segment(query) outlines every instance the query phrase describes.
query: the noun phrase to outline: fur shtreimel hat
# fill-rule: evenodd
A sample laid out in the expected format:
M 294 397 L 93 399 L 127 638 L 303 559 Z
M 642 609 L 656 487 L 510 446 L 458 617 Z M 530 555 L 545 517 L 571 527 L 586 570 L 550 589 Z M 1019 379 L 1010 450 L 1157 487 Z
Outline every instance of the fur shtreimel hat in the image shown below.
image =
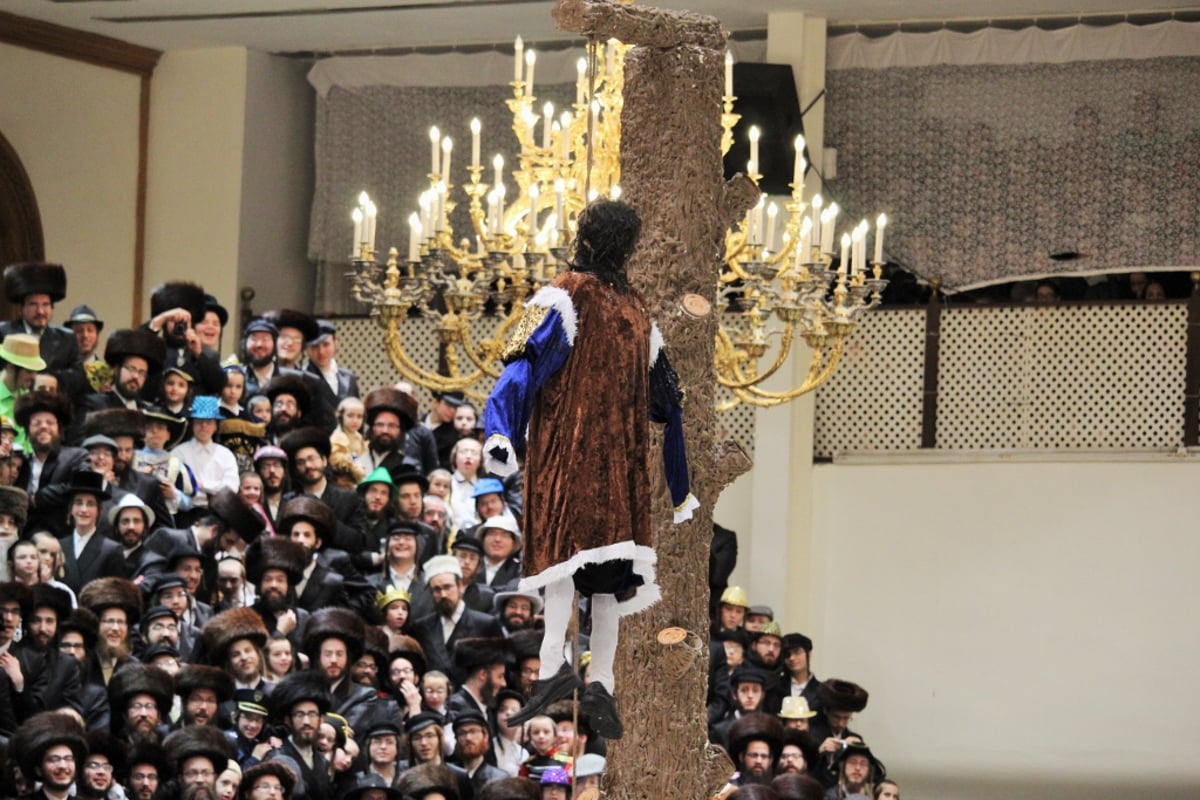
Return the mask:
M 105 608 L 115 607 L 124 608 L 131 626 L 142 616 L 143 610 L 142 596 L 139 587 L 128 579 L 116 577 L 103 577 L 92 580 L 84 586 L 78 597 L 79 605 L 100 616 Z
M 228 527 L 234 531 L 247 543 L 251 542 L 258 538 L 264 528 L 264 522 L 236 492 L 227 488 L 219 491 L 211 500 L 209 505 L 210 511 L 218 516 Z
M 324 715 L 330 708 L 331 698 L 323 676 L 313 670 L 308 670 L 290 674 L 278 683 L 269 698 L 270 704 L 276 718 L 282 720 L 298 702 L 312 702 L 316 704 L 320 713 Z
M 78 633 L 83 637 L 85 648 L 90 651 L 97 643 L 99 632 L 99 624 L 96 615 L 86 608 L 75 608 L 68 617 L 59 621 L 58 634 L 60 641 L 64 635 L 70 632 Z
M 201 641 L 205 657 L 208 663 L 217 667 L 224 667 L 229 648 L 236 642 L 243 639 L 248 640 L 261 650 L 265 645 L 269 637 L 269 633 L 259 614 L 251 608 L 239 608 L 223 611 L 213 616 L 201 629 Z
M 440 793 L 448 800 L 459 800 L 458 784 L 453 772 L 443 764 L 425 763 L 412 768 L 402 773 L 397 787 L 406 796 L 419 800 L 434 792 Z
M 264 571 L 272 569 L 277 569 L 287 573 L 290 587 L 294 588 L 301 578 L 309 558 L 303 546 L 288 539 L 277 537 L 259 538 L 248 547 L 246 553 L 247 580 L 256 585 L 260 584 Z
M 56 745 L 65 745 L 71 748 L 77 765 L 81 768 L 88 751 L 86 732 L 76 717 L 60 711 L 46 711 L 32 715 L 17 728 L 9 744 L 9 756 L 18 764 L 24 774 L 31 782 L 37 778 L 37 771 L 47 750 Z
M 14 580 L 12 581 L 0 582 L 0 603 L 14 602 L 19 605 L 22 618 L 28 618 L 33 610 L 33 591 L 31 587 Z
M 273 404 L 279 395 L 286 394 L 293 397 L 302 415 L 306 416 L 310 413 L 312 405 L 312 394 L 302 375 L 295 373 L 286 373 L 272 378 L 263 391 Z
M 389 641 L 387 635 L 379 625 L 367 625 L 365 629 L 363 643 L 364 654 L 369 656 L 375 661 L 378 668 L 378 674 L 383 675 L 387 674 L 387 668 Z
M 178 772 L 189 758 L 202 757 L 208 758 L 212 763 L 216 772 L 221 772 L 233 754 L 233 748 L 221 730 L 213 725 L 191 725 L 175 731 L 166 737 L 163 744 L 168 760 Z
M 144 440 L 145 431 L 145 417 L 139 409 L 119 408 L 114 408 L 89 412 L 84 420 L 84 436 L 88 437 L 100 435 L 114 439 L 120 436 L 128 436 L 138 441 Z
M 456 669 L 462 673 L 466 673 L 481 667 L 489 667 L 496 664 L 504 664 L 508 662 L 511 650 L 508 641 L 502 637 L 476 637 L 462 639 L 456 642 L 454 646 L 453 658 Z
M 61 623 L 66 620 L 72 611 L 70 594 L 65 590 L 49 584 L 40 583 L 33 586 L 32 601 L 33 609 L 44 608 L 52 609 L 55 613 L 57 620 Z
M 731 725 L 728 731 L 729 752 L 735 762 L 752 741 L 763 741 L 767 743 L 774 759 L 778 757 L 782 745 L 783 727 L 782 723 L 776 716 L 761 712 L 752 712 L 736 719 Z
M 19 305 L 23 303 L 24 297 L 30 294 L 45 294 L 50 296 L 52 302 L 57 303 L 65 297 L 67 292 L 67 276 L 64 267 L 58 264 L 42 262 L 24 262 L 9 265 L 5 268 L 3 276 L 6 296 L 9 302 Z
M 301 331 L 305 344 L 318 338 L 320 334 L 318 322 L 312 315 L 293 309 L 281 309 L 265 312 L 263 318 L 273 323 L 277 329 L 291 328 Z
M 289 536 L 294 522 L 307 521 L 315 527 L 317 535 L 324 545 L 328 545 L 336 532 L 337 520 L 331 507 L 317 498 L 307 495 L 298 495 L 285 502 L 278 512 L 277 531 L 280 536 Z
M 531 779 L 518 777 L 506 777 L 490 781 L 484 785 L 477 800 L 541 800 L 541 791 L 539 785 Z
M 394 637 L 395 643 L 388 655 L 389 660 L 399 657 L 403 657 L 411 663 L 419 678 L 427 670 L 427 660 L 422 647 L 416 639 L 407 635 L 401 634 Z
M 166 311 L 176 308 L 182 308 L 190 313 L 193 325 L 203 321 L 207 308 L 207 297 L 203 288 L 197 284 L 185 282 L 168 282 L 156 286 L 151 293 L 151 316 L 154 317 Z
M 244 795 L 249 797 L 255 783 L 260 777 L 267 776 L 275 777 L 280 783 L 283 789 L 282 796 L 285 800 L 290 800 L 297 783 L 297 775 L 293 770 L 281 761 L 267 760 L 253 765 L 245 770 L 241 783 Z
M 512 632 L 508 637 L 509 646 L 514 656 L 517 661 L 528 658 L 539 656 L 544 631 L 537 629 L 529 628 Z
M 149 765 L 154 766 L 158 774 L 160 782 L 166 782 L 170 777 L 172 771 L 167 761 L 165 752 L 160 744 L 153 742 L 141 742 L 128 750 L 125 762 L 130 769 L 140 765 Z
M 280 439 L 279 446 L 285 451 L 291 463 L 295 463 L 296 455 L 299 451 L 305 448 L 315 448 L 324 458 L 329 458 L 331 451 L 331 445 L 330 436 L 319 428 L 309 426 L 296 429 L 288 433 Z
M 144 694 L 153 698 L 157 706 L 161 719 L 167 719 L 173 703 L 174 691 L 174 682 L 170 674 L 157 667 L 132 662 L 119 667 L 112 677 L 108 685 L 109 699 L 114 718 L 123 717 L 127 703 L 136 695 Z
M 36 391 L 19 396 L 16 402 L 14 412 L 14 417 L 19 427 L 27 430 L 32 416 L 40 412 L 49 412 L 56 417 L 61 433 L 65 433 L 73 418 L 73 410 L 70 397 L 64 394 Z
M 330 607 L 316 611 L 312 614 L 305 629 L 304 644 L 304 651 L 308 656 L 312 665 L 318 663 L 321 645 L 327 639 L 337 639 L 345 643 L 349 665 L 361 658 L 365 633 L 365 623 L 361 616 L 346 608 Z
M 188 696 L 197 689 L 207 689 L 213 691 L 220 704 L 233 698 L 234 684 L 232 676 L 221 667 L 194 664 L 190 664 L 181 668 L 175 677 L 175 693 L 186 703 Z
M 161 336 L 146 329 L 121 329 L 112 332 L 107 340 L 104 353 L 104 361 L 115 369 L 119 368 L 127 356 L 137 356 L 146 360 L 151 371 L 156 372 L 161 370 L 166 358 L 166 344 Z
M 123 743 L 113 737 L 109 731 L 103 730 L 87 732 L 87 739 L 89 755 L 104 755 L 112 765 L 117 775 L 123 774 L 126 756 L 125 747 Z
M 861 712 L 866 708 L 869 696 L 867 690 L 852 682 L 839 679 L 830 679 L 818 684 L 818 694 L 823 708 L 831 710 L 855 713 Z
M 8 486 L 0 486 L 0 514 L 12 517 L 18 529 L 24 528 L 28 515 L 29 500 L 27 492 L 19 488 Z
M 374 422 L 375 416 L 382 411 L 390 411 L 400 417 L 405 430 L 412 428 L 416 423 L 418 412 L 416 400 L 412 395 L 390 387 L 384 387 L 371 390 L 363 399 L 365 419 L 365 424 L 368 429 Z

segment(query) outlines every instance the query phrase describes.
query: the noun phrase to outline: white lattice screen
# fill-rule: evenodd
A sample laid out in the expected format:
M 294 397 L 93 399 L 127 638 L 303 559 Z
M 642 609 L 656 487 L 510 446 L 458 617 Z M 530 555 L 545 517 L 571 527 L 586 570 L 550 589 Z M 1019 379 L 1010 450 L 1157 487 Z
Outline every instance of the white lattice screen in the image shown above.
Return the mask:
M 936 447 L 945 450 L 982 450 L 1163 449 L 1182 445 L 1187 309 L 1182 303 L 1051 307 L 964 307 L 944 309 L 941 322 Z M 815 453 L 820 458 L 842 453 L 910 450 L 919 447 L 925 314 L 923 309 L 872 313 L 854 337 L 854 344 L 836 375 L 817 395 Z

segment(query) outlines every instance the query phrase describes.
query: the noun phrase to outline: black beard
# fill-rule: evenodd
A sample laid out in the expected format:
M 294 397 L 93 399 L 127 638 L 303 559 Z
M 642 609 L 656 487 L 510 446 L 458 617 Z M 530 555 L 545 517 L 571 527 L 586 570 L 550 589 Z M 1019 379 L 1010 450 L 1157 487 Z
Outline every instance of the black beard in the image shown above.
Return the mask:
M 288 610 L 293 604 L 287 596 L 281 597 L 274 595 L 262 597 L 263 606 L 271 613 L 276 614 Z
M 130 743 L 134 745 L 157 745 L 161 744 L 156 725 L 150 728 L 145 730 L 141 730 L 134 728 L 129 728 L 126 734 Z
M 296 417 L 286 422 L 284 422 L 273 417 L 268 426 L 269 432 L 277 436 L 281 436 L 302 425 L 302 417 Z
M 749 771 L 743 770 L 741 773 L 741 785 L 754 784 L 758 784 L 769 785 L 774 777 L 773 771 L 768 768 L 760 775 L 756 775 Z
M 256 369 L 260 369 L 271 363 L 274 359 L 274 353 L 261 357 L 254 357 L 247 354 L 247 360 L 250 365 Z

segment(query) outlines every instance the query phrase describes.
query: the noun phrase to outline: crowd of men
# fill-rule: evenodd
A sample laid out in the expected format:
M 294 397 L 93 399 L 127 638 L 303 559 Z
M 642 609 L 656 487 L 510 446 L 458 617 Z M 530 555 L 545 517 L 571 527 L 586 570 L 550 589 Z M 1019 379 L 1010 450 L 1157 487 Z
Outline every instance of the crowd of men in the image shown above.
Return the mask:
M 463 395 L 446 392 L 424 416 L 410 386 L 375 387 L 361 398 L 363 444 L 350 483 L 332 465 L 344 401 L 360 394 L 355 374 L 337 362 L 336 326 L 291 309 L 250 320 L 226 359 L 221 356 L 227 309 L 195 283 L 167 283 L 153 290 L 149 323 L 109 332 L 101 349 L 102 315 L 81 305 L 58 327 L 50 321 L 67 288 L 67 272 L 56 264 L 12 264 L 4 273 L 5 295 L 20 314 L 0 328 L 0 542 L 7 553 L 0 580 L 0 730 L 5 752 L 2 796 L 101 799 L 344 800 L 563 798 L 601 784 L 606 745 L 568 700 L 519 726 L 508 721 L 526 705 L 539 672 L 541 596 L 521 590 L 520 482 L 458 472 L 450 453 L 478 432 L 453 425 Z M 877 759 L 848 725 L 866 703 L 866 691 L 845 680 L 818 681 L 811 673 L 812 642 L 799 633 L 783 635 L 768 611 L 749 607 L 744 591 L 730 586 L 714 614 L 709 718 L 711 740 L 727 748 L 738 768 L 729 791 L 772 791 L 778 797 L 898 796 Z M 430 474 L 447 469 L 471 491 L 465 518 L 431 485 Z

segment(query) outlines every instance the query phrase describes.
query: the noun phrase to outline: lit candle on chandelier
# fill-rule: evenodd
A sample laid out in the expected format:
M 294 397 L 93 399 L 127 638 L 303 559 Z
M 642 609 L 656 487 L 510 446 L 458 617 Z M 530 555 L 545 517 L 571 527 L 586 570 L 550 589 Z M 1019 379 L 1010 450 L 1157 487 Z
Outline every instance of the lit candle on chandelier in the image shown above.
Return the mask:
M 431 174 L 435 175 L 440 173 L 439 162 L 441 135 L 439 130 L 436 126 L 432 126 L 429 132 L 429 136 L 431 144 Z
M 727 97 L 733 97 L 733 69 L 734 59 L 731 51 L 727 50 L 725 54 L 724 67 L 724 95 Z
M 530 205 L 527 231 L 529 236 L 532 237 L 537 233 L 537 203 L 539 196 L 539 188 L 537 183 L 532 183 L 529 188 Z
M 555 214 L 557 222 L 557 227 L 561 229 L 565 228 L 565 217 L 564 212 L 566 184 L 564 179 L 560 178 L 555 180 L 554 186 L 555 192 Z
M 758 174 L 759 168 L 759 141 L 761 134 L 760 129 L 756 126 L 751 126 L 749 130 L 750 154 L 750 160 L 749 169 L 751 174 Z
M 561 142 L 561 157 L 563 162 L 568 162 L 570 153 L 570 127 L 572 120 L 572 116 L 569 111 L 564 111 L 560 119 L 562 135 Z
M 854 228 L 852 236 L 852 246 L 853 248 L 851 268 L 856 272 L 862 272 L 862 264 L 865 254 L 865 226 L 859 225 Z
M 364 223 L 364 229 L 368 250 L 374 251 L 375 239 L 375 228 L 377 216 L 377 208 L 373 202 L 368 201 L 366 208 L 366 213 Z
M 422 229 L 421 222 L 417 213 L 413 212 L 409 217 L 410 233 L 408 256 L 408 261 L 411 263 L 420 261 L 420 241 L 422 237 Z
M 496 235 L 503 233 L 504 201 L 506 193 L 506 188 L 502 182 L 496 189 L 497 197 L 497 210 Z
M 514 74 L 513 81 L 519 83 L 522 79 L 523 57 L 524 44 L 522 38 L 518 35 L 515 40 L 514 47 L 515 52 L 514 67 Z
M 763 244 L 767 250 L 773 250 L 775 234 L 776 220 L 778 213 L 778 206 L 773 200 L 767 208 L 767 220 L 766 233 Z
M 575 106 L 584 106 L 587 83 L 586 84 L 587 63 L 586 59 L 580 58 L 577 62 L 577 78 Z
M 803 188 L 804 178 L 806 163 L 803 154 L 805 143 L 803 135 L 798 135 L 795 139 L 795 154 L 793 184 L 796 188 Z
M 362 233 L 362 228 L 364 215 L 362 209 L 356 207 L 352 212 L 352 218 L 354 225 L 354 240 L 352 252 L 354 253 L 356 258 L 360 247 L 363 242 Z
M 443 183 L 450 184 L 451 159 L 451 154 L 453 146 L 452 141 L 450 137 L 445 137 L 442 141 L 441 145 L 442 155 L 442 169 L 441 173 Z
M 434 230 L 439 233 L 444 229 L 445 203 L 447 187 L 445 182 L 439 181 L 436 188 L 436 206 Z
M 836 218 L 839 212 L 838 204 L 834 201 L 821 215 L 822 228 L 821 233 L 821 241 L 828 245 L 829 249 L 825 252 L 831 252 L 835 238 L 835 230 Z
M 533 93 L 534 75 L 536 59 L 536 52 L 531 49 L 525 53 L 526 74 L 524 92 L 526 97 L 532 97 Z
M 473 118 L 470 124 L 470 128 L 472 135 L 472 155 L 471 166 L 476 168 L 480 166 L 481 140 L 481 121 L 477 118 Z
M 882 212 L 877 218 L 876 223 L 876 233 L 874 245 L 874 262 L 879 263 L 883 263 L 883 247 L 884 229 L 887 224 L 887 216 Z
M 549 150 L 551 146 L 551 139 L 553 122 L 554 108 L 553 103 L 547 102 L 543 108 L 543 140 L 542 145 L 543 149 Z
M 811 204 L 811 219 L 812 231 L 814 239 L 813 244 L 814 247 L 820 248 L 822 244 L 821 235 L 821 229 L 819 225 L 823 203 L 823 199 L 820 194 L 816 194 L 812 199 Z
M 504 162 L 502 155 L 498 154 L 493 158 L 493 164 L 495 173 L 494 182 L 494 186 L 498 188 L 502 185 L 502 173 Z
M 838 272 L 839 276 L 844 276 L 846 272 L 849 258 L 848 251 L 851 245 L 851 236 L 847 233 L 843 233 L 841 240 L 841 251 Z

